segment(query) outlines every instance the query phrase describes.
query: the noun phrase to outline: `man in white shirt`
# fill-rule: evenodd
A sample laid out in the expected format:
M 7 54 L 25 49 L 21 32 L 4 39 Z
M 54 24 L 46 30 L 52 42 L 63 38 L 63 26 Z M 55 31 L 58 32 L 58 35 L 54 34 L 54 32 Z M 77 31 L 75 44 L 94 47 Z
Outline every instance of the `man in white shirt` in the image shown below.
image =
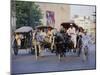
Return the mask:
M 40 35 L 42 43 L 43 42 L 46 36 L 46 32 L 43 31 L 45 30 L 41 30 Z
M 74 48 L 76 48 L 76 30 L 72 23 L 70 24 L 71 26 L 67 31 L 68 35 L 71 36 L 71 40 L 72 40 L 74 44 Z

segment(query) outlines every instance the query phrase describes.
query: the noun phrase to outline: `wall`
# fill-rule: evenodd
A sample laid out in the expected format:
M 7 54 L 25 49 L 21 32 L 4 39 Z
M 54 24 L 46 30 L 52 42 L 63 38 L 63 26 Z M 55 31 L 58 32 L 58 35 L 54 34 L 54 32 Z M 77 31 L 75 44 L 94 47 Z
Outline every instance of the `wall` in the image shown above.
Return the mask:
M 37 3 L 35 4 L 39 5 L 43 15 L 43 19 L 41 20 L 43 23 L 43 25 L 47 25 L 46 15 L 46 11 L 53 11 L 54 13 L 55 21 L 55 25 L 53 27 L 57 28 L 58 31 L 60 29 L 60 25 L 62 22 L 66 22 L 70 20 L 70 6 L 66 4 L 60 4 L 46 3 Z

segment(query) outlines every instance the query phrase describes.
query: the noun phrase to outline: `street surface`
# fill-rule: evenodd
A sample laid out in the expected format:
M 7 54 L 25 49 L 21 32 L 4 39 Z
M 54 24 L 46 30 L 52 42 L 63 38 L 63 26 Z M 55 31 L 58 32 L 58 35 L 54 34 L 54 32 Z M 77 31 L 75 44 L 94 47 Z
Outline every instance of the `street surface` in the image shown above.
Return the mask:
M 45 51 L 41 53 L 41 56 L 37 59 L 39 60 L 36 60 L 35 55 L 32 55 L 27 52 L 29 51 L 21 50 L 20 50 L 18 55 L 16 57 L 12 52 L 11 65 L 11 72 L 14 74 L 25 73 L 29 73 L 44 72 L 58 71 L 62 71 L 75 70 L 81 70 L 90 69 L 94 69 L 96 68 L 95 53 L 95 46 L 96 45 L 92 44 L 88 47 L 90 47 L 89 50 L 88 60 L 84 62 L 82 60 L 82 56 L 79 57 L 75 54 L 71 52 L 66 53 L 66 57 L 62 58 L 62 59 L 60 62 L 57 56 L 53 53 L 47 52 L 49 51 L 45 52 Z

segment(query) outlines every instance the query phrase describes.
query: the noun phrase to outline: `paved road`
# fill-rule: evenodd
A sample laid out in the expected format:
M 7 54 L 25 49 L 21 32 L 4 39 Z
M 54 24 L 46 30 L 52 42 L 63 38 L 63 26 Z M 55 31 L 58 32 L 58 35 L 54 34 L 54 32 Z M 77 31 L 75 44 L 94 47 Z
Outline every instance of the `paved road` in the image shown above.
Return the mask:
M 87 69 L 95 69 L 95 45 L 90 45 L 89 52 L 89 57 L 88 61 L 84 62 L 82 61 L 82 57 L 80 56 L 79 58 L 76 54 L 70 53 L 66 53 L 66 57 L 65 57 L 60 61 L 59 61 L 57 56 L 54 55 L 56 54 L 51 54 L 48 52 L 44 53 L 46 52 L 42 53 L 41 57 L 38 58 L 38 60 L 36 60 L 34 55 L 31 55 L 24 51 L 20 51 L 18 55 L 19 56 L 14 56 L 12 53 L 12 58 L 11 65 L 12 71 L 10 72 L 15 73 L 29 73 L 40 72 L 55 71 L 62 71 L 67 70 L 65 71 L 72 70 Z

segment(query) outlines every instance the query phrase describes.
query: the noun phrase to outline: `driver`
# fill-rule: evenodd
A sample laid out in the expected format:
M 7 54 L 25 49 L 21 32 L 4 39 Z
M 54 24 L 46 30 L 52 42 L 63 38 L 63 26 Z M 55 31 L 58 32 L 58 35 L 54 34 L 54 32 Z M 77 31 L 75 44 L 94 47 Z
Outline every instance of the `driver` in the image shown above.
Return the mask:
M 72 23 L 69 25 L 72 27 L 68 28 L 67 32 L 70 37 L 71 35 L 71 39 L 74 44 L 74 48 L 76 48 L 76 30 Z

